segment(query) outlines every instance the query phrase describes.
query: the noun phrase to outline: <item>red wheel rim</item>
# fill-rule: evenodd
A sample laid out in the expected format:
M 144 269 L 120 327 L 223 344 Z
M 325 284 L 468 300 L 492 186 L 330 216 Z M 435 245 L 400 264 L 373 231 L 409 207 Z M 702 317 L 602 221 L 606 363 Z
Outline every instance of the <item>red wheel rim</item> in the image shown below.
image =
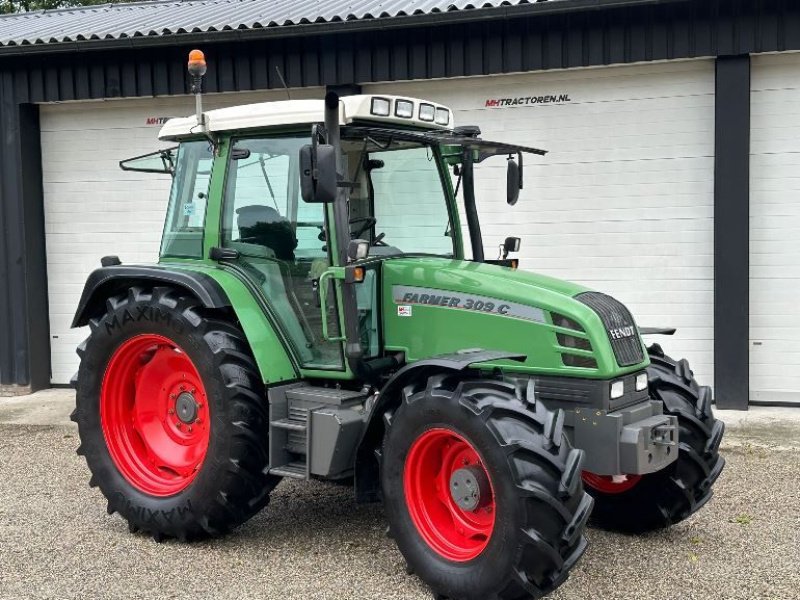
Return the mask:
M 589 487 L 600 492 L 611 494 L 619 494 L 628 491 L 637 485 L 643 476 L 639 475 L 621 475 L 615 476 L 599 475 L 583 470 L 582 475 L 583 482 Z
M 448 429 L 437 428 L 426 431 L 416 439 L 409 450 L 404 467 L 404 490 L 407 507 L 412 520 L 418 531 L 427 544 L 441 556 L 451 561 L 462 562 L 474 559 L 482 553 L 490 540 L 494 526 L 496 509 L 491 479 L 478 452 L 464 437 Z M 483 474 L 487 487 L 484 491 L 479 506 L 472 510 L 465 510 L 455 501 L 451 492 L 451 483 L 455 473 L 466 468 L 479 475 Z
M 124 478 L 142 492 L 155 496 L 174 495 L 189 486 L 199 472 L 209 445 L 210 419 L 206 392 L 196 367 L 183 350 L 170 340 L 160 335 L 143 334 L 125 341 L 112 355 L 103 378 L 100 399 L 101 427 L 112 459 Z

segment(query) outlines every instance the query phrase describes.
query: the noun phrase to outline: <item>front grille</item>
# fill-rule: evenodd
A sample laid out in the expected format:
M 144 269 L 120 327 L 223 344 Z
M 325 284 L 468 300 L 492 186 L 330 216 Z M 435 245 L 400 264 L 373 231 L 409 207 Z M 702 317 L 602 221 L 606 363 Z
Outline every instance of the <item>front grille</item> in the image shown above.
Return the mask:
M 568 329 L 583 332 L 584 330 L 580 324 L 573 320 L 565 316 L 551 311 L 551 315 L 554 325 Z
M 557 333 L 557 339 L 560 346 L 568 348 L 574 348 L 589 351 L 593 350 L 589 339 L 579 338 L 575 336 Z
M 596 359 L 589 357 L 579 356 L 562 353 L 561 355 L 563 364 L 566 366 L 584 368 L 597 369 L 597 364 Z
M 588 306 L 597 313 L 606 329 L 607 334 L 619 366 L 625 367 L 637 364 L 644 360 L 643 350 L 634 319 L 630 312 L 622 303 L 607 295 L 597 292 L 585 292 L 574 297 L 579 301 Z

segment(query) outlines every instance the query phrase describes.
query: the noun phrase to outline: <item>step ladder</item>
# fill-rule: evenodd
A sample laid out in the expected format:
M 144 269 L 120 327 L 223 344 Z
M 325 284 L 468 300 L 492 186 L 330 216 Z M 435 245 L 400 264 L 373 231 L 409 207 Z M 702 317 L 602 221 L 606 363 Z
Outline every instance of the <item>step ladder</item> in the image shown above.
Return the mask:
M 349 424 L 347 439 L 351 439 L 361 418 L 361 412 L 366 395 L 360 392 L 324 387 L 319 387 L 300 383 L 271 388 L 268 393 L 269 402 L 270 434 L 269 446 L 270 462 L 269 474 L 296 479 L 309 479 L 313 475 L 328 476 L 327 470 L 326 457 L 319 461 L 319 468 L 313 469 L 309 454 L 314 438 L 312 427 L 315 412 L 319 412 L 317 420 L 323 425 L 318 433 L 318 445 L 325 448 L 333 446 L 330 437 L 342 433 L 330 427 L 329 422 Z

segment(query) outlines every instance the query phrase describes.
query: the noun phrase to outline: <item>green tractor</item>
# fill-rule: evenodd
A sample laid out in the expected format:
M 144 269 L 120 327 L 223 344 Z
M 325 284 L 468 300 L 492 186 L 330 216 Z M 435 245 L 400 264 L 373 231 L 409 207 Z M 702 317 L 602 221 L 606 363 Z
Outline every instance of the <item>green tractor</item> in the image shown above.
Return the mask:
M 367 95 L 265 103 L 203 112 L 200 89 L 206 66 L 201 53 L 193 52 L 190 65 L 198 114 L 168 121 L 159 135 L 176 146 L 122 162 L 122 169 L 168 173 L 173 179 L 158 265 L 129 266 L 110 256 L 88 278 L 73 324 L 92 330 L 78 350 L 77 407 L 74 413 L 91 479 L 131 528 L 157 539 L 190 540 L 227 533 L 261 510 L 282 478 L 352 483 L 358 502 L 383 502 L 390 534 L 412 570 L 441 597 L 484 600 L 541 597 L 561 584 L 586 548 L 585 524 L 634 534 L 667 527 L 690 516 L 708 500 L 724 463 L 718 452 L 724 425 L 712 416 L 710 388 L 697 384 L 686 361 L 668 358 L 657 344 L 646 348 L 630 311 L 611 297 L 574 284 L 516 269 L 519 238 L 507 238 L 497 259 L 485 259 L 475 195 L 476 163 L 505 160 L 507 204 L 515 205 L 523 180 L 523 156 L 545 154 L 539 149 L 483 140 L 477 127 L 454 127 L 452 111 L 434 102 L 402 97 Z

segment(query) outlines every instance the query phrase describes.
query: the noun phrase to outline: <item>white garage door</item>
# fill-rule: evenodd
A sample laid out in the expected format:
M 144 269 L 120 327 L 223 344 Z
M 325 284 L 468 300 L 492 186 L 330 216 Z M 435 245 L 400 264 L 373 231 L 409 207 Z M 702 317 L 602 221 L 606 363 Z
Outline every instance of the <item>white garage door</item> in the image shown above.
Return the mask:
M 797 304 L 800 299 L 800 54 L 754 57 L 752 62 L 751 129 L 750 304 L 750 395 L 752 400 L 800 402 L 800 349 L 796 341 L 800 338 L 800 311 Z
M 525 164 L 525 188 L 516 207 L 506 207 L 504 161 L 479 167 L 479 206 L 488 256 L 507 234 L 522 237 L 521 267 L 586 285 L 617 297 L 632 309 L 640 325 L 678 326 L 678 336 L 659 340 L 670 354 L 688 357 L 700 381 L 713 383 L 713 179 L 714 145 L 714 66 L 712 61 L 693 61 L 462 79 L 420 83 L 396 83 L 365 86 L 365 91 L 426 97 L 454 107 L 457 124 L 479 124 L 485 137 L 538 146 L 551 151 L 544 159 L 529 158 Z
M 124 172 L 117 167 L 120 160 L 147 153 L 165 145 L 156 139 L 164 117 L 188 115 L 195 109 L 193 99 L 186 97 L 42 105 L 41 110 L 41 129 L 51 342 L 52 382 L 58 384 L 68 383 L 77 369 L 76 346 L 87 336 L 87 331 L 69 329 L 87 275 L 98 266 L 101 256 L 116 254 L 125 263 L 157 262 L 159 246 L 170 182 L 170 177 Z M 205 104 L 209 108 L 264 101 L 285 99 L 285 93 L 272 92 L 208 96 Z M 321 90 L 292 91 L 292 98 L 321 97 Z

